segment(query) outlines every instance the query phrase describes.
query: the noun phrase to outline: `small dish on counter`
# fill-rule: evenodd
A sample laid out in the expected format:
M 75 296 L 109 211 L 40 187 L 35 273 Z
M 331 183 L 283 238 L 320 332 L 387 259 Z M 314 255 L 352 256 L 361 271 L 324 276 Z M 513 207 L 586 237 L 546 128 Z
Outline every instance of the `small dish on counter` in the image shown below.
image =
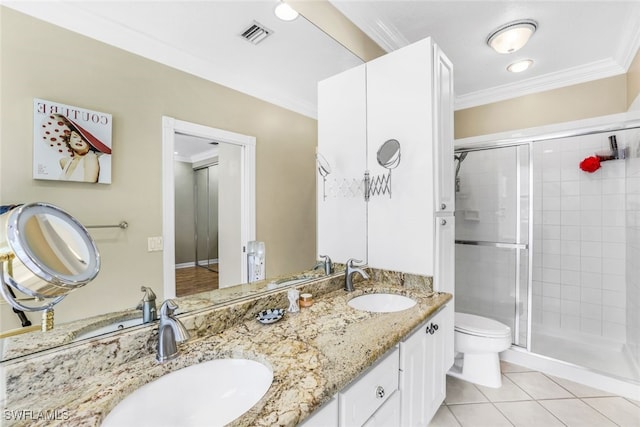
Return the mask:
M 262 311 L 257 314 L 256 319 L 261 323 L 265 324 L 269 324 L 274 323 L 280 320 L 284 316 L 285 310 L 283 309 L 269 309 Z

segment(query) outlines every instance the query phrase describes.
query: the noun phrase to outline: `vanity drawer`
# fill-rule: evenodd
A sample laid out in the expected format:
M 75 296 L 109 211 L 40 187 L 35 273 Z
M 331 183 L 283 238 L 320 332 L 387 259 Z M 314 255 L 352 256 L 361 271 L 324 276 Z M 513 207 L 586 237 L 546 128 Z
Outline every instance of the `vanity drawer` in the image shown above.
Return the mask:
M 381 361 L 339 394 L 340 416 L 340 427 L 355 426 L 362 426 L 387 399 L 398 389 L 399 381 L 399 351 L 397 347 Z

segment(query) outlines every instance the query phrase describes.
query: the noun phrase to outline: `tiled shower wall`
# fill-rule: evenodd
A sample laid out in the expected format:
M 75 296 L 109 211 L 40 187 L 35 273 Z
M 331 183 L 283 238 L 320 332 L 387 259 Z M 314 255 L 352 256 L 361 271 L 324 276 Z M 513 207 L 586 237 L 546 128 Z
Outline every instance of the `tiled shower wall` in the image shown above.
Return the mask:
M 640 135 L 636 135 L 635 141 L 629 141 L 631 157 L 626 162 L 627 193 L 626 202 L 626 230 L 627 240 L 626 244 L 627 256 L 626 270 L 627 302 L 626 330 L 627 338 L 627 347 L 636 365 L 640 367 L 640 237 Z
M 533 307 L 532 316 L 534 332 L 588 342 L 592 344 L 621 345 L 627 341 L 627 285 L 625 281 L 627 244 L 626 211 L 626 169 L 624 160 L 611 160 L 602 163 L 602 168 L 591 174 L 580 170 L 579 163 L 584 158 L 609 149 L 608 134 L 598 134 L 533 143 L 533 215 Z M 618 132 L 617 137 L 621 146 L 624 142 L 625 134 Z

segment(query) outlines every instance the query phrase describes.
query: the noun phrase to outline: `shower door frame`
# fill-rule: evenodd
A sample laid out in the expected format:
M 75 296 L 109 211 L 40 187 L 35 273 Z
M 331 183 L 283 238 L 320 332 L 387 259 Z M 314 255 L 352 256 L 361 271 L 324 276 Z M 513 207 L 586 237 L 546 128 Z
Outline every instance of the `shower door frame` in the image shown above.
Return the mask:
M 628 112 L 608 116 L 604 116 L 592 119 L 570 122 L 538 128 L 532 128 L 521 131 L 516 131 L 465 138 L 454 141 L 454 153 L 467 151 L 467 152 L 521 145 L 529 145 L 529 166 L 530 178 L 529 189 L 530 193 L 529 210 L 529 252 L 528 290 L 527 340 L 526 351 L 535 354 L 532 350 L 532 310 L 533 306 L 532 295 L 534 241 L 533 240 L 533 144 L 559 139 L 582 136 L 640 128 L 640 112 Z M 574 365 L 570 362 L 562 361 L 564 364 Z
M 527 229 L 528 235 L 527 244 L 461 240 L 455 239 L 456 244 L 479 246 L 488 246 L 497 248 L 514 249 L 516 258 L 514 283 L 515 287 L 514 322 L 514 340 L 513 345 L 526 348 L 529 352 L 531 348 L 532 318 L 532 284 L 533 276 L 532 272 L 533 254 L 532 246 L 533 226 L 533 171 L 532 140 L 512 143 L 470 146 L 462 146 L 454 149 L 454 154 L 514 147 L 526 146 L 528 157 L 528 192 L 529 196 L 528 207 L 528 218 Z M 522 314 L 520 307 L 521 294 L 520 277 L 522 272 L 521 262 L 521 250 L 528 250 L 527 259 L 528 268 L 526 286 L 527 300 L 526 335 L 526 345 L 520 343 L 521 320 Z M 522 195 L 522 169 L 521 152 L 516 149 L 516 183 L 518 207 L 516 211 L 516 242 L 521 242 L 522 230 L 521 224 L 522 212 L 520 202 Z

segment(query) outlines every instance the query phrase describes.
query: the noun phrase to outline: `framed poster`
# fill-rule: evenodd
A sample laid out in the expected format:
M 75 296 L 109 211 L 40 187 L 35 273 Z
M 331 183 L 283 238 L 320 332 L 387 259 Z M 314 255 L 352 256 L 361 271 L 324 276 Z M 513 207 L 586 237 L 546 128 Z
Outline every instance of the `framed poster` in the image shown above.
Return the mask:
M 85 182 L 111 184 L 111 172 L 112 118 L 111 114 L 84 109 L 41 99 L 34 99 L 34 120 L 33 179 Z

